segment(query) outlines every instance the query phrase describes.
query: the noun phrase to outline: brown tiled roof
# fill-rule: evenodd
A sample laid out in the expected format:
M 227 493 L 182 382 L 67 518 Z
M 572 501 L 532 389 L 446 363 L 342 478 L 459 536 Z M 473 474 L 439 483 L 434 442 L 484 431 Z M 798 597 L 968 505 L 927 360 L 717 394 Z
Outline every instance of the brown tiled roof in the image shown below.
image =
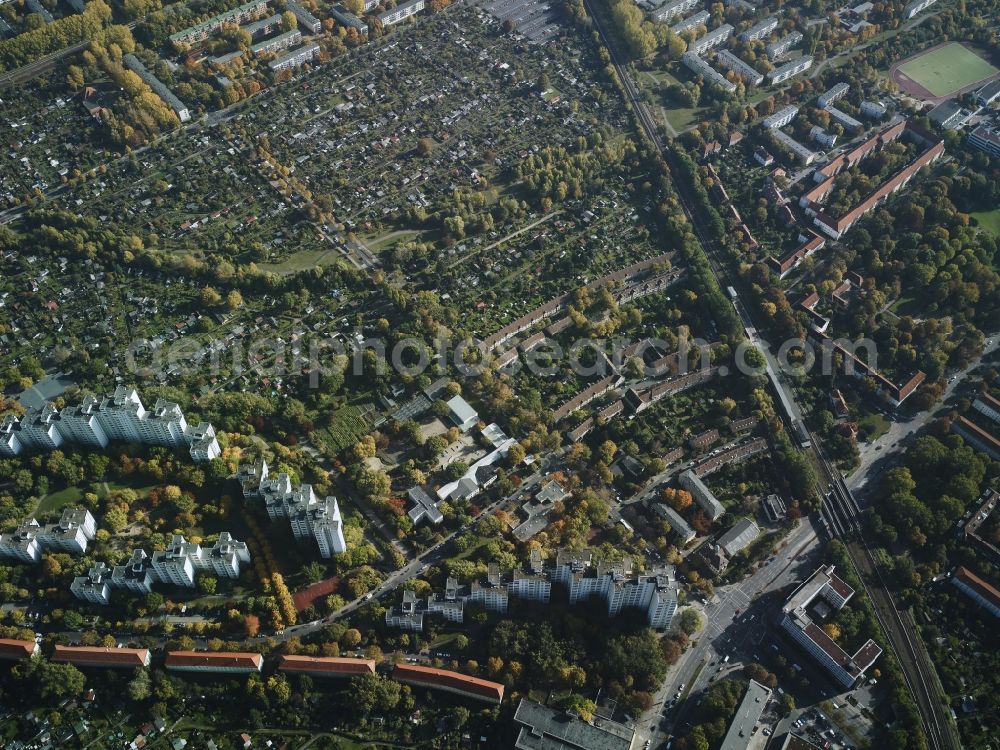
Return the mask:
M 1000 590 L 999 590 L 967 569 L 960 566 L 955 572 L 955 577 L 959 579 L 975 590 L 981 595 L 991 601 L 997 606 L 1000 606 Z
M 116 667 L 132 667 L 143 666 L 149 661 L 149 649 L 89 647 L 76 647 L 56 645 L 52 657 L 52 661 L 86 665 Z
M 29 658 L 33 653 L 36 646 L 35 641 L 10 639 L 0 638 L 0 659 L 16 659 Z
M 398 664 L 394 670 L 394 678 L 398 680 L 465 694 L 477 698 L 498 703 L 502 700 L 505 688 L 503 684 L 493 682 L 470 676 L 456 672 L 421 666 Z
M 170 668 L 203 667 L 208 668 L 240 668 L 257 670 L 262 666 L 263 658 L 260 653 L 238 652 L 208 652 L 186 651 L 171 651 L 166 654 L 165 667 Z
M 366 659 L 331 657 L 315 657 L 292 655 L 283 655 L 279 663 L 279 670 L 286 672 L 315 674 L 333 676 L 350 676 L 368 674 L 374 674 L 376 664 L 374 660 Z

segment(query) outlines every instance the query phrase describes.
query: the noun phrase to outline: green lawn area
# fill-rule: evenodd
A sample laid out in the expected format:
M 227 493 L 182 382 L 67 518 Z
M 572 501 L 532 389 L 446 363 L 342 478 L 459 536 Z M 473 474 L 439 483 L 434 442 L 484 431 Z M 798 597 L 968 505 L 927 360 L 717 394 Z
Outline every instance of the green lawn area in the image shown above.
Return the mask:
M 40 515 L 58 511 L 65 507 L 82 500 L 84 492 L 79 486 L 72 486 L 46 495 L 39 504 L 36 513 Z
M 858 422 L 859 434 L 859 438 L 864 438 L 869 442 L 873 441 L 884 434 L 889 430 L 890 426 L 889 420 L 885 418 L 882 414 L 874 413 L 862 417 Z
M 964 46 L 958 43 L 950 43 L 922 54 L 900 65 L 899 70 L 936 96 L 946 96 L 965 87 L 996 74 L 999 70 Z
M 985 212 L 974 212 L 969 215 L 975 219 L 982 228 L 995 236 L 1000 237 L 1000 208 Z

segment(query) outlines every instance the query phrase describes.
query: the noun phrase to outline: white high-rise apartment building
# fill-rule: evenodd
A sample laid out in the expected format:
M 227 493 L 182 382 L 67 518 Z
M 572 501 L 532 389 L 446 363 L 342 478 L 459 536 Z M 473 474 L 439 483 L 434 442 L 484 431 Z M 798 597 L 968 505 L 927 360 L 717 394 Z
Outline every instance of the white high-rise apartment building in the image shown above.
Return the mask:
M 94 539 L 96 534 L 96 522 L 88 510 L 82 509 L 65 509 L 58 523 L 47 525 L 41 529 L 37 536 L 38 542 L 43 549 L 52 549 L 72 553 L 81 554 L 86 551 L 89 541 Z
M 242 487 L 245 499 L 260 500 L 263 504 L 270 520 L 287 519 L 294 537 L 298 539 L 313 537 L 323 558 L 346 552 L 346 543 L 343 533 L 343 522 L 337 499 L 331 496 L 319 501 L 311 485 L 303 484 L 295 489 L 288 474 L 282 473 L 275 477 L 269 475 L 266 462 L 261 461 L 251 465 L 240 466 L 237 477 Z
M 111 578 L 111 586 L 115 588 L 125 588 L 138 593 L 149 593 L 152 589 L 153 578 L 152 569 L 152 561 L 143 549 L 134 549 L 129 561 L 124 565 L 114 567 Z
M 99 562 L 90 568 L 87 575 L 74 578 L 70 587 L 71 593 L 79 599 L 96 604 L 107 605 L 110 601 L 110 590 L 109 583 L 112 573 L 105 563 Z
M 109 439 L 100 423 L 99 417 L 100 403 L 94 395 L 86 395 L 79 406 L 63 409 L 60 413 L 58 428 L 65 441 L 97 448 L 103 448 L 108 445 Z
M 327 496 L 323 502 L 312 508 L 309 512 L 313 536 L 319 548 L 320 553 L 323 558 L 329 558 L 336 554 L 343 554 L 346 550 L 346 544 L 343 533 L 343 523 L 338 503 L 335 497 Z
M 20 430 L 19 439 L 24 447 L 47 451 L 56 449 L 65 441 L 58 427 L 59 414 L 52 404 L 47 403 L 41 407 L 29 409 L 27 413 L 20 421 Z
M 41 528 L 33 518 L 21 524 L 14 532 L 0 535 L 0 556 L 12 558 L 31 563 L 39 562 L 41 555 L 41 549 L 37 538 Z
M 191 560 L 198 571 L 210 572 L 220 577 L 236 578 L 240 575 L 241 564 L 250 562 L 250 556 L 246 543 L 234 540 L 229 532 L 222 532 L 214 545 L 210 548 L 201 548 L 199 556 Z
M 114 393 L 99 401 L 92 395 L 86 396 L 80 405 L 59 411 L 51 403 L 32 409 L 21 419 L 6 416 L 0 425 L 0 455 L 17 455 L 25 450 L 52 451 L 64 442 L 103 449 L 110 441 L 143 443 L 173 447 L 187 446 L 194 461 L 210 461 L 222 453 L 212 424 L 204 422 L 190 428 L 178 404 L 159 399 L 150 412 L 145 409 L 135 389 L 118 386 Z
M 193 587 L 195 582 L 195 571 L 193 559 L 199 557 L 201 553 L 199 545 L 190 543 L 181 535 L 173 535 L 170 547 L 166 550 L 154 552 L 152 559 L 152 568 L 156 576 L 160 581 L 186 587 Z

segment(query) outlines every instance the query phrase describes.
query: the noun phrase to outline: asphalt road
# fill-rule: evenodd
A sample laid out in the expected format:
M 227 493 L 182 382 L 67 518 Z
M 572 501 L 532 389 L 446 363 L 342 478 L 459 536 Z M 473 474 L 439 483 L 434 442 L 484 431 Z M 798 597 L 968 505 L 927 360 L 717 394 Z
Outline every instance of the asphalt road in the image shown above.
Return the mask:
M 819 549 L 817 534 L 807 517 L 785 539 L 778 554 L 769 559 L 754 573 L 738 583 L 716 588 L 714 596 L 704 605 L 693 604 L 701 609 L 705 620 L 705 629 L 694 637 L 694 644 L 670 671 L 664 683 L 654 696 L 654 705 L 640 720 L 638 727 L 641 733 L 652 739 L 652 746 L 657 747 L 689 720 L 705 688 L 727 670 L 737 669 L 744 654 L 752 656 L 767 629 L 766 609 L 772 604 L 761 599 L 769 593 L 781 590 L 814 570 L 813 553 Z M 679 692 L 682 696 L 672 708 L 668 704 Z M 730 655 L 730 662 L 723 666 L 721 660 Z

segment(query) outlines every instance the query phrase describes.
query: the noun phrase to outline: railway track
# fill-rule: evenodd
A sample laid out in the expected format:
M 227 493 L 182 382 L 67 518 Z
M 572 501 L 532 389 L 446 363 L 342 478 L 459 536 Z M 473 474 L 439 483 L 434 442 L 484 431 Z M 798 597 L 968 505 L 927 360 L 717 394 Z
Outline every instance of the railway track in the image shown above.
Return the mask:
M 811 442 L 811 447 L 831 491 L 821 504 L 820 517 L 831 535 L 842 539 L 877 615 L 877 619 L 900 666 L 908 689 L 916 702 L 930 746 L 935 750 L 962 750 L 956 731 L 944 713 L 945 709 L 936 688 L 936 676 L 918 651 L 908 628 L 891 597 L 878 562 L 864 538 L 859 505 L 838 471 L 829 463 L 820 445 L 803 424 L 802 429 Z M 585 7 L 608 51 L 619 82 L 646 136 L 671 168 L 669 156 L 655 122 L 646 108 L 630 75 L 593 7 L 593 0 L 584 0 Z M 687 198 L 683 185 L 675 179 L 674 183 L 679 202 L 709 260 L 709 266 L 722 289 L 731 283 L 728 269 L 718 256 L 714 244 L 704 233 Z M 737 310 L 745 326 L 753 328 L 753 323 L 744 307 L 737 304 Z

